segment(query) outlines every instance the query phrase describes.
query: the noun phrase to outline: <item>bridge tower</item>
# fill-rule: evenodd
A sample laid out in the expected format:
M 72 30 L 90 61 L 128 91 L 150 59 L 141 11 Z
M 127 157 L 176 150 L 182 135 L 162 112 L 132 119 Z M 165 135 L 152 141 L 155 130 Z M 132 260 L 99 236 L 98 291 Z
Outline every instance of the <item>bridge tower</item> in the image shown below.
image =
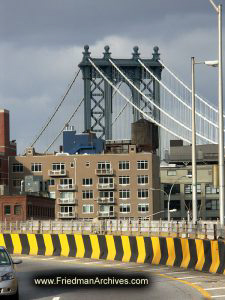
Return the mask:
M 132 58 L 128 59 L 112 59 L 109 46 L 105 46 L 103 56 L 102 58 L 92 58 L 88 45 L 84 46 L 83 59 L 79 66 L 82 71 L 84 83 L 84 126 L 85 130 L 92 130 L 99 136 L 108 140 L 112 139 L 112 120 L 113 98 L 113 88 L 106 82 L 101 77 L 92 65 L 88 59 L 90 58 L 95 64 L 108 78 L 115 85 L 126 81 L 114 68 L 109 61 L 110 57 L 114 62 L 125 74 L 145 95 L 149 97 L 158 105 L 160 105 L 160 92 L 159 83 L 153 78 L 143 69 L 138 61 L 138 58 L 142 60 L 145 65 L 151 70 L 158 79 L 161 79 L 162 66 L 158 61 L 160 57 L 159 50 L 157 46 L 154 47 L 152 57 L 151 59 L 142 59 L 140 57 L 139 49 L 136 45 L 133 49 Z M 158 121 L 160 120 L 160 115 L 145 98 L 140 95 L 133 87 L 127 84 L 131 90 L 132 102 Z M 141 113 L 133 109 L 133 120 L 134 122 L 142 118 Z

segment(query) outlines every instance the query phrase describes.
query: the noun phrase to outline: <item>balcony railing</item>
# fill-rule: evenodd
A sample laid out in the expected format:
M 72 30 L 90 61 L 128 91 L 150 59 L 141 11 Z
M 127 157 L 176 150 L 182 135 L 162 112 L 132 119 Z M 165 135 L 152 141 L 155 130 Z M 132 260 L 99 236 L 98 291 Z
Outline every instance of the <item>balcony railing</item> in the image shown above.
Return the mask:
M 104 212 L 98 211 L 97 215 L 99 216 L 97 217 L 106 217 L 104 218 L 115 217 L 116 215 L 117 214 L 113 211 Z
M 95 171 L 96 175 L 113 175 L 113 169 L 109 168 L 111 169 L 96 169 Z
M 62 191 L 69 190 L 76 190 L 76 185 L 74 184 L 58 184 L 57 187 L 58 190 L 64 190 Z
M 74 212 L 59 212 L 58 215 L 59 218 L 77 218 L 77 214 Z
M 56 176 L 65 176 L 66 174 L 66 170 L 62 169 L 64 170 L 60 169 L 62 170 L 50 170 L 48 171 L 48 175 L 53 177 Z
M 100 183 L 97 185 L 98 189 L 108 190 L 109 189 L 114 189 L 114 183 Z
M 115 198 L 113 197 L 99 197 L 97 200 L 98 204 L 115 204 Z
M 57 198 L 57 203 L 60 204 L 72 204 L 77 205 L 77 199 L 71 198 L 63 198 L 65 199 L 60 198 L 58 200 Z

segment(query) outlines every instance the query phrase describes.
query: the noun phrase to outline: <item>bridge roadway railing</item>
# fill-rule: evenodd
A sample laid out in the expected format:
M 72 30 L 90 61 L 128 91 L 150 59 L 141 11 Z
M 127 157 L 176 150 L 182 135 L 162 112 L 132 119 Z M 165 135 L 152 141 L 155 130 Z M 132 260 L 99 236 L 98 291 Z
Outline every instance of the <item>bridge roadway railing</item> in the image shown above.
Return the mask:
M 189 223 L 185 221 L 173 221 L 169 222 L 160 220 L 159 221 L 143 220 L 126 220 L 117 219 L 113 220 L 86 220 L 56 221 L 48 220 L 46 221 L 34 220 L 23 222 L 9 222 L 5 221 L 0 223 L 0 233 L 47 233 L 56 234 L 61 233 L 74 234 L 72 233 L 90 234 L 94 233 L 101 234 L 124 235 L 135 236 L 139 235 L 148 236 L 158 236 L 188 238 L 209 239 L 213 240 L 220 239 L 225 239 L 225 227 L 220 226 L 219 222 L 205 221 L 199 221 L 195 224 Z

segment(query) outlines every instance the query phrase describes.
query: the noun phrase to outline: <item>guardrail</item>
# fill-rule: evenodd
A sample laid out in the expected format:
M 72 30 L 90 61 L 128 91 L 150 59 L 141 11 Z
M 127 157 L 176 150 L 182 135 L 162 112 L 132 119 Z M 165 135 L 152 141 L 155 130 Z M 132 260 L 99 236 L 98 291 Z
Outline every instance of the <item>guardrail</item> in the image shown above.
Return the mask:
M 40 221 L 36 220 L 23 222 L 0 222 L 0 232 L 4 233 L 75 233 L 88 234 L 93 233 L 102 234 L 125 235 L 162 236 L 170 237 L 191 238 L 210 239 L 214 240 L 219 239 L 225 239 L 225 227 L 221 227 L 219 223 L 202 221 L 195 224 L 184 222 L 176 222 L 172 221 L 168 223 L 167 221 L 119 220 L 98 220 L 94 219 L 89 221 L 80 220 L 64 221 Z

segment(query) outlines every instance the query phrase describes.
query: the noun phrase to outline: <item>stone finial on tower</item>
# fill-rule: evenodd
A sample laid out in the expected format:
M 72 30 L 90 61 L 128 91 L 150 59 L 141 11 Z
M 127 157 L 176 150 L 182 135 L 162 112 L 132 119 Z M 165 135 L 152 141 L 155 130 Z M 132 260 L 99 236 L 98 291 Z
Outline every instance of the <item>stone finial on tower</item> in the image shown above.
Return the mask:
M 155 61 L 160 59 L 159 47 L 157 46 L 156 45 L 153 49 L 154 53 L 153 51 L 153 60 L 155 60 Z
M 132 58 L 136 60 L 139 59 L 140 55 L 139 51 L 139 47 L 138 46 L 134 46 L 133 49 L 134 52 L 132 53 L 133 57 Z
M 90 54 L 91 54 L 89 51 L 89 45 L 85 45 L 84 48 L 83 57 L 83 61 L 88 61 L 88 58 L 90 58 Z
M 109 52 L 110 48 L 107 44 L 104 48 L 105 52 L 103 52 L 103 58 L 105 59 L 109 59 L 111 56 L 111 52 Z

